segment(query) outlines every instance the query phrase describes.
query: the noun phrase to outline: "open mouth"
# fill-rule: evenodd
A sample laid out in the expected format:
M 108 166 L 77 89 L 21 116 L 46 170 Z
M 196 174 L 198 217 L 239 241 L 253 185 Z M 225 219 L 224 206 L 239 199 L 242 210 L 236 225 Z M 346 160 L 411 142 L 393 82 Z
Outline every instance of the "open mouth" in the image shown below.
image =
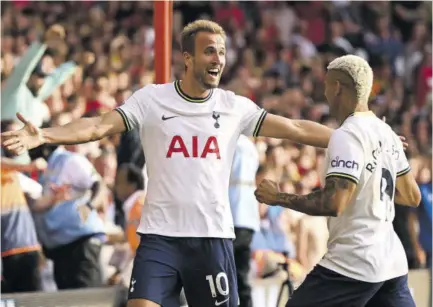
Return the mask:
M 219 75 L 219 69 L 211 69 L 207 71 L 209 75 L 210 75 L 215 78 Z

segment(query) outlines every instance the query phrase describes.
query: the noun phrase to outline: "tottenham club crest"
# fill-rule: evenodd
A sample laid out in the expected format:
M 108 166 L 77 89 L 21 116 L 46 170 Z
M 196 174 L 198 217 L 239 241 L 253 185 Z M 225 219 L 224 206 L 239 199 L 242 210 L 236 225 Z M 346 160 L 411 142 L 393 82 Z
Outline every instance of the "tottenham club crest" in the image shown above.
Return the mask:
M 220 117 L 220 113 L 219 115 L 218 113 L 214 111 L 212 115 L 212 118 L 215 120 L 214 127 L 218 129 L 220 126 L 219 122 L 218 121 Z

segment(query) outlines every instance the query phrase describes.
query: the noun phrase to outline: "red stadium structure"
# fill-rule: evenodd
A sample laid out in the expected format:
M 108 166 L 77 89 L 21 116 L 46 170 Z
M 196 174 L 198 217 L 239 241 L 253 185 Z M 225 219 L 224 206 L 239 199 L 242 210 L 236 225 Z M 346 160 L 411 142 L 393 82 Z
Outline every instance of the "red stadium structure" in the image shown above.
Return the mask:
M 154 16 L 153 14 L 155 33 L 155 41 L 154 50 L 155 54 L 154 58 L 155 72 L 155 83 L 158 84 L 167 83 L 170 81 L 171 67 L 171 57 L 172 25 L 172 17 L 173 5 L 172 1 L 165 1 L 154 1 Z

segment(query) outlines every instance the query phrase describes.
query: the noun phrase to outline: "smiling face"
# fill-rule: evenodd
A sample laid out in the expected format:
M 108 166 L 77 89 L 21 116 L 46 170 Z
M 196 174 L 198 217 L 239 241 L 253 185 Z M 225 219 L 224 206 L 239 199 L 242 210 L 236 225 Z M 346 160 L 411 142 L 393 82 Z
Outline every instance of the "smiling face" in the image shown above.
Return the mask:
M 225 66 L 226 58 L 225 40 L 222 35 L 208 32 L 198 32 L 195 36 L 194 53 L 184 52 L 185 62 L 187 69 L 187 73 L 192 73 L 196 81 L 205 89 L 216 88 L 219 84 L 222 72 Z

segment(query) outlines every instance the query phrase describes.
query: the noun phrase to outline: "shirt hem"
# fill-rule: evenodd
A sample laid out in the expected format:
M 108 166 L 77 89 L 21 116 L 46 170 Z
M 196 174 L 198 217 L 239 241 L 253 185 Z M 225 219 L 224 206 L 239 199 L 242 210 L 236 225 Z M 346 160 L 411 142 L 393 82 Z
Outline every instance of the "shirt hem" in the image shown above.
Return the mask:
M 5 257 L 19 254 L 33 252 L 41 250 L 41 246 L 38 244 L 36 244 L 36 245 L 20 247 L 10 249 L 1 253 L 1 257 Z
M 139 234 L 151 234 L 165 236 L 169 237 L 190 238 L 212 238 L 231 239 L 235 239 L 235 235 L 233 231 L 233 233 L 220 233 L 222 232 L 214 233 L 204 233 L 196 234 L 198 233 L 180 232 L 170 232 L 164 231 L 150 230 L 146 230 L 138 229 L 137 232 Z
M 355 274 L 349 273 L 346 271 L 340 266 L 335 265 L 334 263 L 326 259 L 323 259 L 317 264 L 325 268 L 335 272 L 346 277 L 363 282 L 374 283 L 384 282 L 389 280 L 392 279 L 403 276 L 408 274 L 408 270 L 404 272 L 390 274 L 384 277 L 375 279 L 368 278 Z

